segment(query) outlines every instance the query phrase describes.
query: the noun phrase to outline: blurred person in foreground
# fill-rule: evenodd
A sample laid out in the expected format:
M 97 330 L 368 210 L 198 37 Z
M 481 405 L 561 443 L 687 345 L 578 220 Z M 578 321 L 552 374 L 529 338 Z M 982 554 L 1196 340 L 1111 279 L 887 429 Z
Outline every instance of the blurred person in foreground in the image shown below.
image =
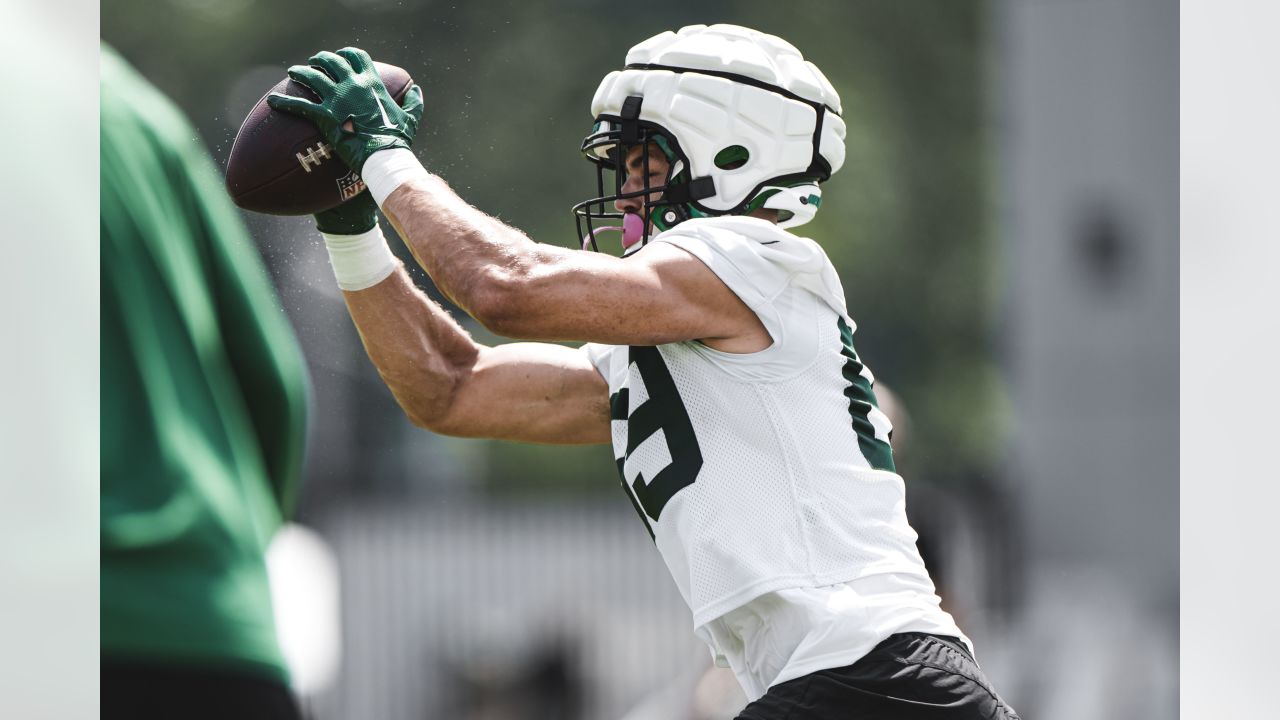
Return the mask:
M 299 719 L 276 635 L 264 550 L 291 507 L 300 470 L 304 435 L 306 380 L 299 350 L 241 220 L 224 193 L 217 170 L 190 125 L 174 105 L 106 45 L 101 52 L 101 606 L 101 711 L 106 718 L 176 718 Z
M 546 443 L 612 443 L 624 488 L 693 612 L 693 625 L 719 664 L 731 667 L 750 701 L 740 718 L 1017 718 L 977 668 L 969 642 L 940 604 L 904 512 L 904 484 L 894 469 L 889 421 L 877 405 L 872 376 L 853 348 L 853 325 L 836 271 L 819 245 L 786 231 L 811 219 L 821 203 L 821 184 L 844 164 L 844 129 L 838 95 L 818 69 L 780 38 L 736 26 L 716 25 L 660 34 L 630 49 L 624 69 L 605 76 L 591 105 L 596 122 L 581 148 L 597 168 L 598 196 L 573 208 L 584 228 L 583 249 L 599 250 L 604 231 L 620 232 L 622 258 L 541 244 L 465 203 L 441 179 L 424 169 L 410 150 L 422 112 L 418 89 L 402 109 L 389 96 L 367 54 L 355 48 L 318 54 L 288 74 L 314 91 L 319 101 L 273 95 L 271 107 L 309 118 L 368 188 L 441 292 L 495 333 L 530 340 L 587 340 L 581 349 L 535 342 L 482 347 L 418 289 L 389 251 L 367 196 L 318 218 L 339 284 L 370 357 L 412 422 L 441 434 Z M 529 183 L 544 182 L 535 158 L 514 163 L 512 172 Z

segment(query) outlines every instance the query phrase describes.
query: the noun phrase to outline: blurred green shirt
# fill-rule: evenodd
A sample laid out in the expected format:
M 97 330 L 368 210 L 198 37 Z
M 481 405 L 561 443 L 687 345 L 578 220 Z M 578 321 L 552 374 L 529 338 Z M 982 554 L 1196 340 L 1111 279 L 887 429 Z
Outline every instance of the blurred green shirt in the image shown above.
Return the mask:
M 299 350 L 255 250 L 198 135 L 176 107 L 107 46 L 101 53 L 101 649 L 104 656 L 236 666 L 287 680 L 276 637 L 264 553 L 272 534 L 289 514 L 300 469 L 304 436 L 306 376 Z

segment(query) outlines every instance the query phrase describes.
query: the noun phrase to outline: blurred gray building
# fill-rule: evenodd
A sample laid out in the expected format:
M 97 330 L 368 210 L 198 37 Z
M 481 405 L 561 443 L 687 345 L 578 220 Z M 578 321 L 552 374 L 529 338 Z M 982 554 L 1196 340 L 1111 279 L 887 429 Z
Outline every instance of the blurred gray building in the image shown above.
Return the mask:
M 1015 418 L 1007 475 L 1022 511 L 1028 594 L 1017 648 L 1007 648 L 1021 677 L 1009 691 L 1042 718 L 1171 718 L 1177 715 L 1178 549 L 1178 5 L 1170 0 L 1002 0 L 994 5 L 995 131 L 999 145 L 1000 232 L 1006 257 L 1003 331 L 999 341 Z M 1204 418 L 1210 437 L 1218 423 Z

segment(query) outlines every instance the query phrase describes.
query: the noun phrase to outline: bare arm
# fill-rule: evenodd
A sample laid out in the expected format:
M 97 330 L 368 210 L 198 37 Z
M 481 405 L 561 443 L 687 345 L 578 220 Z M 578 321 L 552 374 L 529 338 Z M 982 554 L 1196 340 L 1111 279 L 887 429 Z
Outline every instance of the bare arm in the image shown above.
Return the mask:
M 424 269 L 446 295 L 492 331 L 511 337 L 548 340 L 572 339 L 617 344 L 649 345 L 703 339 L 716 348 L 734 352 L 747 352 L 767 347 L 770 339 L 759 319 L 709 268 L 681 249 L 657 243 L 627 259 L 534 243 L 522 233 L 466 204 L 439 177 L 424 174 L 396 188 L 381 205 Z
M 400 266 L 389 277 L 368 289 L 342 293 L 368 354 L 410 420 L 416 425 L 447 435 L 506 439 L 530 442 L 568 444 L 606 443 L 610 437 L 608 386 L 582 352 L 561 346 L 541 343 L 522 343 L 492 347 L 476 344 L 446 311 L 418 290 Z

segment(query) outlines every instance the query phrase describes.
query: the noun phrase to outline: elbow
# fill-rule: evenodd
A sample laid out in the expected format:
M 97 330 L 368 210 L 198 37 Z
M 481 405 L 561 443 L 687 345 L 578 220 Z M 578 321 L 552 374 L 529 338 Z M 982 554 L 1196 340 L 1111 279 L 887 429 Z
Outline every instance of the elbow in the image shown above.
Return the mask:
M 522 337 L 527 330 L 529 315 L 525 309 L 529 305 L 530 287 L 525 274 L 508 269 L 500 269 L 485 274 L 475 285 L 470 295 L 467 309 L 471 316 L 492 333 L 508 337 Z
M 443 420 L 446 413 L 430 407 L 421 407 L 402 403 L 401 408 L 409 422 L 417 428 L 442 434 Z
M 408 406 L 402 405 L 402 409 L 410 423 L 420 429 L 439 435 L 455 437 L 478 437 L 474 429 L 467 426 L 458 416 L 451 406 L 423 408 L 412 408 Z
M 410 376 L 394 377 L 383 371 L 381 373 L 407 420 L 416 427 L 440 434 L 452 434 L 448 431 L 454 412 L 453 407 L 458 396 L 463 376 L 461 369 L 435 359 L 430 365 L 428 374 L 414 373 Z

